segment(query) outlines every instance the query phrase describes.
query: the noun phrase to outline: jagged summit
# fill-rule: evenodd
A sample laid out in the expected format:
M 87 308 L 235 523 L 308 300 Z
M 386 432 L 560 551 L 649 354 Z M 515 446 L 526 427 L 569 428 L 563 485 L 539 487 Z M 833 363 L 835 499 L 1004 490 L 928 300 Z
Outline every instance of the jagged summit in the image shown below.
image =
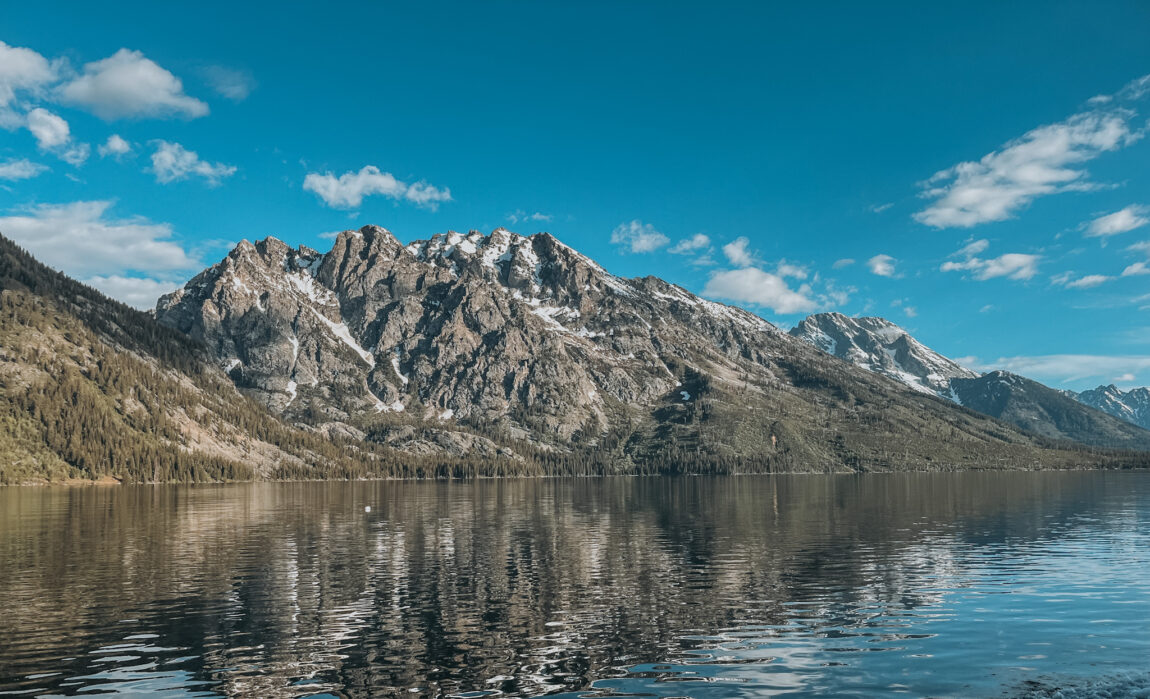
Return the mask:
M 998 370 L 979 375 L 923 345 L 894 323 L 878 317 L 852 318 L 839 313 L 821 313 L 806 318 L 791 331 L 792 335 L 824 351 L 869 371 L 887 376 L 915 390 L 936 395 L 973 410 L 1004 420 L 1030 432 L 1049 437 L 1102 446 L 1120 445 L 1138 449 L 1150 449 L 1150 433 L 1076 402 L 1073 398 L 1030 379 L 1005 371 Z
M 1107 413 L 1115 417 L 1150 430 L 1150 387 L 1137 387 L 1124 392 L 1113 384 L 1071 395 L 1078 401 Z
M 524 237 L 500 227 L 489 234 L 448 232 L 403 245 L 384 227 L 369 226 L 338 234 L 330 252 L 322 254 L 304 246 L 294 249 L 275 239 L 241 243 L 221 261 L 157 303 L 157 319 L 205 341 L 238 384 L 274 410 L 298 414 L 318 411 L 332 419 L 347 419 L 364 412 L 414 412 L 423 419 L 504 419 L 520 405 L 536 411 L 529 419 L 564 439 L 591 424 L 605 430 L 617 405 L 671 395 L 681 380 L 666 359 L 689 350 L 762 357 L 764 350 L 754 336 L 774 331 L 772 325 L 748 312 L 701 299 L 681 288 L 655 279 L 630 280 L 617 277 L 546 232 Z M 672 343 L 654 331 L 658 325 L 681 337 Z
M 950 381 L 955 378 L 974 378 L 979 375 L 923 345 L 898 325 L 879 317 L 854 318 L 835 312 L 811 315 L 792 329 L 790 334 L 832 355 L 874 372 L 888 376 L 917 390 L 951 398 Z

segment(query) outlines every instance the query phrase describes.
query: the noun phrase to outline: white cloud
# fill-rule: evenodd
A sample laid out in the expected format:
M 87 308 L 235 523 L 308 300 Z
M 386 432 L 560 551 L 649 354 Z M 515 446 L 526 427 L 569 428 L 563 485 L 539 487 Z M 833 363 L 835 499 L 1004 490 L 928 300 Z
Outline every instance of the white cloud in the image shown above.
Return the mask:
M 782 277 L 752 267 L 716 272 L 708 281 L 703 291 L 704 296 L 769 308 L 777 313 L 786 314 L 808 312 L 815 310 L 819 304 L 809 296 L 810 290 L 805 285 L 798 290 L 791 290 Z
M 907 317 L 913 318 L 917 317 L 918 313 L 916 308 L 911 306 L 904 306 L 903 310 Z
M 776 274 L 784 278 L 789 277 L 799 279 L 806 279 L 809 275 L 808 270 L 800 265 L 791 264 L 782 259 L 776 267 Z
M 1125 100 L 1137 100 L 1150 93 L 1150 73 L 1130 82 L 1121 89 L 1117 94 L 1118 97 Z
M 749 250 L 749 240 L 745 237 L 739 237 L 733 241 L 722 246 L 722 251 L 731 264 L 741 267 L 749 267 L 755 263 L 755 258 Z
M 989 246 L 989 241 L 985 239 L 971 241 L 953 255 L 957 256 L 972 257 L 985 251 Z
M 235 102 L 240 102 L 247 98 L 256 86 L 256 81 L 250 72 L 217 65 L 203 67 L 200 72 L 209 85 L 220 95 Z
M 132 150 L 132 144 L 117 134 L 112 134 L 106 141 L 106 142 L 98 147 L 98 152 L 101 157 L 106 157 L 111 156 L 118 159 Z
M 893 207 L 894 203 L 885 203 L 877 205 L 873 205 L 869 207 L 870 211 L 877 214 L 885 211 Z
M 1136 113 L 1128 109 L 1104 106 L 1097 102 L 1094 109 L 1074 115 L 1064 121 L 1036 128 L 976 161 L 963 162 L 936 173 L 923 184 L 922 196 L 936 201 L 913 216 L 917 221 L 936 228 L 967 227 L 1010 218 L 1037 197 L 1068 191 L 1082 191 L 1094 188 L 1080 164 L 1093 160 L 1105 152 L 1117 150 L 1138 140 L 1143 134 L 1129 125 Z
M 1121 274 L 1122 277 L 1137 276 L 1147 275 L 1150 274 L 1150 266 L 1148 266 L 1146 262 L 1136 262 L 1126 267 Z
M 991 259 L 983 259 L 976 256 L 987 249 L 989 245 L 986 240 L 976 240 L 969 243 L 951 256 L 965 256 L 962 262 L 950 261 L 944 262 L 940 267 L 941 272 L 962 271 L 970 271 L 975 279 L 981 281 L 1002 277 L 1018 280 L 1026 280 L 1032 278 L 1037 272 L 1038 265 L 1042 259 L 1040 255 L 1016 253 L 1008 253 Z
M 173 231 L 167 223 L 155 223 L 139 218 L 114 219 L 106 215 L 113 202 L 107 201 L 80 201 L 67 204 L 38 206 L 0 218 L 0 231 L 45 263 L 133 305 L 142 306 L 148 294 L 155 292 L 152 301 L 163 291 L 173 288 L 167 276 L 200 268 L 200 263 L 172 239 Z
M 882 254 L 874 256 L 867 261 L 868 269 L 874 274 L 878 276 L 892 278 L 896 276 L 895 266 L 898 261 L 890 255 Z
M 1138 242 L 1127 247 L 1126 250 L 1136 252 L 1140 252 L 1150 257 L 1150 241 Z
M 133 117 L 174 117 L 195 118 L 207 115 L 210 111 L 207 104 L 184 93 L 181 80 L 139 52 L 123 48 L 106 59 L 85 64 L 81 74 L 59 88 L 59 97 L 63 102 L 86 108 L 105 120 Z
M 529 213 L 521 209 L 519 209 L 507 215 L 507 220 L 514 224 L 522 222 L 548 222 L 552 220 L 553 216 L 549 214 L 545 214 L 540 212 Z
M 27 116 L 27 127 L 37 141 L 38 147 L 43 150 L 55 149 L 68 143 L 71 137 L 69 124 L 61 117 L 43 108 L 37 108 L 30 111 Z
M 1106 378 L 1123 374 L 1135 374 L 1150 369 L 1150 356 L 1114 356 L 1071 354 L 1058 354 L 1054 355 L 1002 357 L 986 363 L 971 361 L 969 366 L 981 371 L 1003 369 L 1040 380 L 1054 383 L 1076 381 L 1092 378 Z
M 1073 280 L 1069 280 L 1064 283 L 1067 288 L 1082 289 L 1092 288 L 1113 280 L 1113 277 L 1104 275 L 1092 274 Z
M 13 108 L 18 92 L 38 92 L 42 87 L 58 80 L 59 65 L 49 61 L 36 51 L 27 48 L 11 46 L 0 40 L 0 128 L 16 128 L 24 121 Z
M 1041 259 L 1040 255 L 1013 253 L 1008 253 L 995 258 L 987 259 L 971 258 L 962 262 L 946 262 L 940 268 L 942 272 L 957 271 L 970 271 L 974 273 L 974 278 L 981 281 L 1001 277 L 1005 277 L 1016 280 L 1024 280 L 1032 278 L 1037 273 L 1037 266 Z
M 236 172 L 236 167 L 220 163 L 212 163 L 200 159 L 197 153 L 186 149 L 180 144 L 161 140 L 152 142 L 157 147 L 151 157 L 153 173 L 159 183 L 168 183 L 194 176 L 202 177 L 212 186 L 218 185 L 221 179 L 230 176 Z
M 1116 212 L 1095 219 L 1088 224 L 1086 231 L 1086 237 L 1092 237 L 1109 236 L 1128 232 L 1146 225 L 1150 220 L 1147 216 L 1150 212 L 1149 208 L 1139 205 L 1130 205 Z
M 52 153 L 66 162 L 77 166 L 86 161 L 90 153 L 90 147 L 85 143 L 72 142 L 69 123 L 61 117 L 43 108 L 35 108 L 28 113 L 26 119 L 27 127 L 34 137 L 40 150 Z
M 636 219 L 628 223 L 622 223 L 613 230 L 610 240 L 612 244 L 623 245 L 632 253 L 643 253 L 652 252 L 670 243 L 668 237 L 655 229 L 651 224 L 645 224 Z
M 33 178 L 41 174 L 49 169 L 47 166 L 24 159 L 3 161 L 5 162 L 0 162 L 0 180 L 17 180 Z
M 81 281 L 109 296 L 141 310 L 153 308 L 160 296 L 175 290 L 181 286 L 180 281 L 161 280 L 137 277 L 128 277 L 117 275 L 109 276 L 94 276 Z
M 360 207 L 364 197 L 378 194 L 397 200 L 405 200 L 420 206 L 434 210 L 440 202 L 451 201 L 450 189 L 440 189 L 423 182 L 407 184 L 369 164 L 357 172 L 347 172 L 337 177 L 332 173 L 310 173 L 304 178 L 303 189 L 316 193 L 329 207 L 347 209 Z
M 675 254 L 689 254 L 709 248 L 711 244 L 710 238 L 706 235 L 702 233 L 697 233 L 690 237 L 682 239 L 669 249 L 669 252 Z
M 835 261 L 832 265 L 832 269 L 841 269 L 853 265 L 856 261 L 850 258 L 843 258 Z

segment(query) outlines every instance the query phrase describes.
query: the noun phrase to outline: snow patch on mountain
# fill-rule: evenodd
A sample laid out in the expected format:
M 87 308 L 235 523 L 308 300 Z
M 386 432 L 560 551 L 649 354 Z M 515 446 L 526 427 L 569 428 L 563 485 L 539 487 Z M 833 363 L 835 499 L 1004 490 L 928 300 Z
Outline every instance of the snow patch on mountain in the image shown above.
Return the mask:
M 875 373 L 886 375 L 917 391 L 937 395 L 959 403 L 950 385 L 952 379 L 975 378 L 979 375 L 923 345 L 902 328 L 884 319 L 875 317 L 852 318 L 839 313 L 823 313 L 810 316 L 799 323 L 790 334 L 828 353 Z

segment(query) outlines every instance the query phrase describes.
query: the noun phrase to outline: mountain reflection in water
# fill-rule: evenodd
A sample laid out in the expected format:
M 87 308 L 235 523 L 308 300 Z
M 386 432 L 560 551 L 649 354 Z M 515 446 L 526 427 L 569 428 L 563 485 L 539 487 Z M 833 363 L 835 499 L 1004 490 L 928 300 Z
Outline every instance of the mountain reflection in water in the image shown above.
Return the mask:
M 243 485 L 0 489 L 0 691 L 38 695 L 153 691 L 176 696 L 540 695 L 755 696 L 778 694 L 997 696 L 1034 682 L 1059 683 L 1065 675 L 1102 676 L 1144 666 L 1150 646 L 1150 473 L 1073 472 L 697 478 L 640 478 L 509 480 L 466 483 L 267 483 Z

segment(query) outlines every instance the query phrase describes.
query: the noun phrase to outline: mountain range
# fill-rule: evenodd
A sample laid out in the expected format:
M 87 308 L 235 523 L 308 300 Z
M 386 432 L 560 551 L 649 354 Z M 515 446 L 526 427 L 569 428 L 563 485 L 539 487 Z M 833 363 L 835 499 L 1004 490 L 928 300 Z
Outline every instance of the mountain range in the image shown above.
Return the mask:
M 1030 379 L 1005 371 L 995 371 L 979 374 L 921 344 L 902 328 L 882 318 L 872 317 L 853 318 L 837 313 L 823 313 L 810 316 L 791 329 L 792 335 L 830 354 L 867 370 L 887 376 L 917 391 L 933 394 L 981 413 L 1001 419 L 1029 432 L 1095 446 L 1146 449 L 1146 421 L 1150 416 L 1150 392 L 1140 388 L 1125 394 L 1111 386 L 1078 394 L 1052 389 Z
M 1111 384 L 1079 393 L 1067 392 L 1073 399 L 1118 418 L 1140 426 L 1150 430 L 1150 387 L 1138 387 L 1123 391 Z
M 507 231 L 448 233 L 405 245 L 381 227 L 340 232 L 328 253 L 271 239 L 238 244 L 226 257 L 159 301 L 153 313 L 139 313 L 45 267 L 7 240 L 0 238 L 0 443 L 2 482 L 111 476 L 130 481 L 576 474 L 711 473 L 1123 466 L 1146 465 L 1150 434 L 1042 387 L 1083 411 L 1068 418 L 1052 414 L 1047 395 L 1033 388 L 1045 412 L 1027 424 L 1014 394 L 992 410 L 991 381 L 944 359 L 905 335 L 873 344 L 861 336 L 851 340 L 816 316 L 808 322 L 834 344 L 785 333 L 753 313 L 703 299 L 655 277 L 621 279 L 545 232 L 525 237 Z M 894 332 L 872 323 L 875 337 Z

